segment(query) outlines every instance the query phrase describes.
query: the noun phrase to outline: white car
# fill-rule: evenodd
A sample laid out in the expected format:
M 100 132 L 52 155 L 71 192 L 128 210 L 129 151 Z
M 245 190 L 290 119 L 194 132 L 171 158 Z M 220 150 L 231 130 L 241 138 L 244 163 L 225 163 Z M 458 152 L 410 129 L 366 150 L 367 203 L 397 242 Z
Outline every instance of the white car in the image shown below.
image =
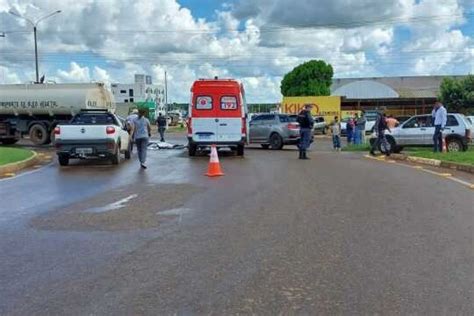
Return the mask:
M 433 137 L 435 129 L 432 123 L 432 118 L 431 114 L 413 116 L 398 127 L 385 134 L 389 145 L 389 150 L 396 153 L 401 151 L 404 147 L 413 146 L 433 146 Z M 449 113 L 447 117 L 447 123 L 443 133 L 446 140 L 448 151 L 466 151 L 472 135 L 472 125 L 468 123 L 467 119 L 464 115 L 456 113 Z M 371 143 L 376 140 L 373 136 Z
M 111 113 L 106 110 L 83 110 L 72 118 L 69 124 L 62 124 L 57 126 L 54 130 L 56 151 L 60 165 L 66 166 L 71 158 L 81 159 L 94 158 L 101 158 L 110 159 L 113 164 L 119 164 L 123 153 L 126 159 L 130 159 L 131 153 L 131 143 L 129 134 L 123 120 L 116 115 Z

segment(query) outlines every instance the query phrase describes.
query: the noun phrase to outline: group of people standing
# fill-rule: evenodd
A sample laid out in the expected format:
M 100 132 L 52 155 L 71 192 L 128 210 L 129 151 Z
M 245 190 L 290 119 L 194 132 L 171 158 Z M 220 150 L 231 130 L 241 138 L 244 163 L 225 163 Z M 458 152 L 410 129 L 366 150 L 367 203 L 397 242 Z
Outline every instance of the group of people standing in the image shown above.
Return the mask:
M 350 144 L 360 145 L 365 143 L 365 131 L 367 122 L 364 111 L 362 111 L 360 117 L 357 112 L 354 117 L 350 117 L 347 122 L 346 128 L 347 134 L 347 142 L 350 146 Z

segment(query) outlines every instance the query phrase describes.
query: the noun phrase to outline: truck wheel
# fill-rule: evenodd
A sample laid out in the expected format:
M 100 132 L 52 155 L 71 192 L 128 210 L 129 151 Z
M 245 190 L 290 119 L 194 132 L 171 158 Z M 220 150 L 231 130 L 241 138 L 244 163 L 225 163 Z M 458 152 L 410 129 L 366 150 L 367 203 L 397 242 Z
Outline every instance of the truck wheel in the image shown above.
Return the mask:
M 271 135 L 270 140 L 270 145 L 273 150 L 281 150 L 283 147 L 283 140 L 281 136 L 275 133 Z
M 50 139 L 50 136 L 45 126 L 41 124 L 35 124 L 33 125 L 32 125 L 29 131 L 30 140 L 36 145 L 43 145 L 49 143 Z
M 113 155 L 111 160 L 112 162 L 112 164 L 117 165 L 120 163 L 120 144 L 118 144 L 116 150 L 115 154 Z
M 62 155 L 58 155 L 58 160 L 60 165 L 63 166 L 67 166 L 69 163 L 69 156 L 64 154 L 60 154 Z
M 4 139 L 0 140 L 1 143 L 5 145 L 12 145 L 18 142 L 18 139 L 12 138 L 7 138 L 9 139 Z
M 194 157 L 196 155 L 197 147 L 195 144 L 191 143 L 189 143 L 188 148 L 188 154 L 190 157 Z
M 238 145 L 237 148 L 237 155 L 240 156 L 244 156 L 244 145 Z

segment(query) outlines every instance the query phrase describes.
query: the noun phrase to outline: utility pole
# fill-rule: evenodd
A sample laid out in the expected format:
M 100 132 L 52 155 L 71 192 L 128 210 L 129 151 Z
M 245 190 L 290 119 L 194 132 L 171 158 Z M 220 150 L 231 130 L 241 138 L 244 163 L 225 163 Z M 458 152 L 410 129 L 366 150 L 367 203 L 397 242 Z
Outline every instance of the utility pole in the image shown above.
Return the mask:
M 35 21 L 33 21 L 30 19 L 21 15 L 17 12 L 13 10 L 10 10 L 9 13 L 17 17 L 25 20 L 30 23 L 33 27 L 34 35 L 35 57 L 35 58 L 36 79 L 35 83 L 39 83 L 39 73 L 38 58 L 37 37 L 37 27 L 38 23 L 54 15 L 61 13 L 61 10 L 58 10 L 44 16 Z M 3 36 L 4 38 L 4 32 L 3 34 L 2 38 Z
M 167 95 L 168 97 L 167 81 L 167 71 L 165 71 L 165 104 L 166 112 L 170 111 L 169 110 L 168 105 L 168 100 Z

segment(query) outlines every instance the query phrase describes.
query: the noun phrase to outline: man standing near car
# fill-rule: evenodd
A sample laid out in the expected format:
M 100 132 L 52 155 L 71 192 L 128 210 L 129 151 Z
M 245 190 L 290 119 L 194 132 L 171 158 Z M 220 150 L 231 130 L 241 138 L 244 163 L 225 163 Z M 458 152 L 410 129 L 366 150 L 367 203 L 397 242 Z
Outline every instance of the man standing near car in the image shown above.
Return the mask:
M 163 116 L 161 112 L 160 112 L 158 117 L 156 120 L 156 122 L 158 130 L 160 137 L 160 142 L 165 142 L 164 135 L 164 134 L 166 130 L 167 121 L 165 117 Z
M 127 116 L 126 121 L 125 120 L 127 130 L 130 136 L 131 141 L 130 142 L 130 151 L 132 154 L 133 150 L 133 146 L 134 142 L 133 137 L 132 131 L 133 133 L 133 125 L 134 120 L 138 118 L 138 109 L 133 109 L 131 113 Z
M 149 120 L 145 116 L 145 109 L 140 109 L 138 113 L 138 117 L 133 121 L 133 134 L 134 138 L 137 148 L 139 161 L 142 168 L 145 169 L 147 168 L 146 163 L 147 150 L 149 137 L 151 137 L 151 128 Z
M 434 109 L 432 113 L 434 120 L 435 132 L 433 136 L 434 148 L 433 147 L 434 152 L 443 152 L 443 136 L 442 134 L 447 122 L 447 111 L 443 104 L 438 100 L 435 104 Z
M 385 108 L 381 108 L 377 116 L 376 123 L 375 121 L 374 129 L 376 132 L 376 136 L 377 136 L 376 140 L 372 142 L 371 147 L 370 154 L 375 157 L 375 149 L 376 151 L 379 146 L 381 147 L 381 152 L 387 156 L 390 156 L 390 151 L 388 148 L 387 140 L 385 135 L 385 131 L 388 129 L 390 133 L 390 130 L 387 125 L 386 116 L 384 112 L 385 112 Z
M 300 132 L 299 155 L 299 159 L 303 159 L 305 160 L 309 159 L 307 156 L 307 150 L 310 146 L 312 132 L 314 124 L 314 120 L 311 114 L 311 112 L 313 105 L 311 104 L 305 104 L 303 109 L 298 115 L 298 122 L 300 125 Z
M 363 111 L 362 110 L 360 118 L 357 113 L 356 116 L 356 131 L 355 144 L 357 145 L 364 144 L 365 142 L 365 135 L 366 123 L 365 112 Z

